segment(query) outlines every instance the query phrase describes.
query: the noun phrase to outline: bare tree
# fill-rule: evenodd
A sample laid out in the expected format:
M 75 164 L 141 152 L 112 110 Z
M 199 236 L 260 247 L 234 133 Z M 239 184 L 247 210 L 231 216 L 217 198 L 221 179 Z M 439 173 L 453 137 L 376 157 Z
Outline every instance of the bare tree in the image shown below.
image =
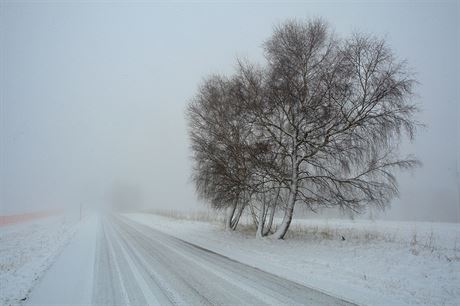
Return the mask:
M 270 93 L 268 101 L 270 113 L 261 117 L 263 127 L 273 132 L 278 129 L 283 135 L 282 148 L 287 159 L 289 177 L 285 179 L 290 193 L 282 224 L 273 236 L 283 238 L 291 222 L 295 203 L 300 200 L 314 210 L 315 205 L 328 206 L 337 206 L 358 211 L 371 202 L 383 208 L 398 191 L 393 172 L 394 168 L 410 168 L 417 164 L 416 160 L 409 158 L 401 159 L 396 153 L 402 131 L 413 137 L 415 126 L 413 116 L 417 109 L 410 101 L 414 82 L 404 62 L 398 62 L 384 41 L 373 37 L 356 34 L 342 42 L 336 39 L 322 20 L 316 20 L 309 23 L 289 22 L 277 28 L 271 39 L 266 42 L 265 47 L 270 69 Z M 282 124 L 274 124 L 273 116 Z
M 413 118 L 418 109 L 411 103 L 415 82 L 405 62 L 397 60 L 385 41 L 368 35 L 354 34 L 350 38 L 340 39 L 334 36 L 325 22 L 319 19 L 307 22 L 289 21 L 276 28 L 272 36 L 264 45 L 267 65 L 261 68 L 250 64 L 239 62 L 239 71 L 226 83 L 230 88 L 222 93 L 221 100 L 225 106 L 225 116 L 219 117 L 210 109 L 206 109 L 204 115 L 219 121 L 218 128 L 226 137 L 218 138 L 206 136 L 207 146 L 221 148 L 209 151 L 203 160 L 203 146 L 193 146 L 196 166 L 215 159 L 225 159 L 222 181 L 213 179 L 213 185 L 219 182 L 221 190 L 211 190 L 212 197 L 232 194 L 231 198 L 243 191 L 250 193 L 251 209 L 259 211 L 254 216 L 258 237 L 266 235 L 270 232 L 276 208 L 283 212 L 283 219 L 272 236 L 280 239 L 284 237 L 291 223 L 296 203 L 301 203 L 314 211 L 319 207 L 338 207 L 360 212 L 369 204 L 383 209 L 398 192 L 395 170 L 412 168 L 419 163 L 414 158 L 398 156 L 398 144 L 405 133 L 412 140 L 417 123 Z M 191 126 L 192 143 L 198 143 L 197 130 L 212 130 L 215 123 L 203 121 L 198 129 L 194 122 Z M 195 103 L 193 113 L 204 107 Z
M 193 177 L 199 195 L 210 202 L 213 208 L 220 210 L 228 208 L 226 227 L 235 229 L 244 208 L 243 198 L 248 174 L 244 159 L 244 142 L 247 135 L 243 118 L 244 114 L 233 98 L 232 90 L 234 90 L 233 81 L 221 76 L 212 76 L 204 82 L 198 94 L 190 105 L 187 111 L 194 162 Z

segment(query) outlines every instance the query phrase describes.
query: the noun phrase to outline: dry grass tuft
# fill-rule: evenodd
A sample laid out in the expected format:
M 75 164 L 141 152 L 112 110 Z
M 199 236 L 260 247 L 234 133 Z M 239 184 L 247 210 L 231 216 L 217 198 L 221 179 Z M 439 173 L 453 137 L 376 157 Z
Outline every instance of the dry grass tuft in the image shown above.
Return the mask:
M 214 212 L 207 211 L 203 211 L 183 212 L 175 210 L 153 209 L 145 212 L 149 213 L 169 218 L 179 220 L 183 220 L 201 222 L 205 222 L 214 223 L 219 222 L 224 220 L 222 214 L 217 214 Z

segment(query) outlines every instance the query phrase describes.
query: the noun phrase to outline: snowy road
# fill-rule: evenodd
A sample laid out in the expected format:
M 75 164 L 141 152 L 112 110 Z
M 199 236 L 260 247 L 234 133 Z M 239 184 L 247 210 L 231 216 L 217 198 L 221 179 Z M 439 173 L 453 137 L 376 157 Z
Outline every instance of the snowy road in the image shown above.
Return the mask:
M 104 217 L 99 225 L 96 254 L 93 294 L 93 304 L 125 305 L 130 304 L 161 304 L 214 305 L 245 304 L 258 305 L 267 304 L 278 305 L 282 304 L 325 305 L 349 305 L 349 303 L 293 282 L 237 262 L 225 257 L 155 230 L 151 228 L 121 217 Z

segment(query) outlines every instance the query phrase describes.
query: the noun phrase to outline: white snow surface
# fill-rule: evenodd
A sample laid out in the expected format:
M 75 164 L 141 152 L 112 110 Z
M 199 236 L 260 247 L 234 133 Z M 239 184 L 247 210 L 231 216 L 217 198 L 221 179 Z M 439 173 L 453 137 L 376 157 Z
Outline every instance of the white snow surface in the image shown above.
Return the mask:
M 140 223 L 252 266 L 358 304 L 369 305 L 460 305 L 460 224 L 448 223 L 373 221 L 321 220 L 295 220 L 287 240 L 255 239 L 250 231 L 234 232 L 225 231 L 221 225 L 205 222 L 178 220 L 151 214 L 124 214 L 129 218 Z
M 70 242 L 66 246 L 53 264 L 46 272 L 38 283 L 34 287 L 27 300 L 27 305 L 88 305 L 92 303 L 93 277 L 96 247 L 96 238 L 98 219 L 97 215 L 92 214 L 85 217 L 79 225 L 77 231 Z
M 0 227 L 0 305 L 20 304 L 21 300 L 27 298 L 31 290 L 38 282 L 44 273 L 53 263 L 58 255 L 70 240 L 76 231 L 78 226 L 74 219 L 64 215 L 60 215 L 7 226 Z
M 101 217 L 98 235 L 94 277 L 93 298 L 92 303 L 96 305 L 350 305 L 347 302 L 311 289 L 301 285 L 237 262 L 225 257 L 171 236 L 152 228 L 125 218 L 111 215 Z

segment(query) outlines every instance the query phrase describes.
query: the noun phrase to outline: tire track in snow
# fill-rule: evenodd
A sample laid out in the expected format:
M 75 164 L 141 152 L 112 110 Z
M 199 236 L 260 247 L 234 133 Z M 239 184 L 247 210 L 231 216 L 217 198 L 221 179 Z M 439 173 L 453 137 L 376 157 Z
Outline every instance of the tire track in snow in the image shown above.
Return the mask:
M 98 240 L 95 268 L 95 280 L 93 292 L 93 304 L 130 304 L 141 305 L 146 304 L 217 305 L 252 304 L 263 305 L 267 304 L 278 305 L 350 305 L 350 303 L 277 276 L 243 264 L 218 254 L 173 237 L 125 218 L 112 216 L 102 219 Z

